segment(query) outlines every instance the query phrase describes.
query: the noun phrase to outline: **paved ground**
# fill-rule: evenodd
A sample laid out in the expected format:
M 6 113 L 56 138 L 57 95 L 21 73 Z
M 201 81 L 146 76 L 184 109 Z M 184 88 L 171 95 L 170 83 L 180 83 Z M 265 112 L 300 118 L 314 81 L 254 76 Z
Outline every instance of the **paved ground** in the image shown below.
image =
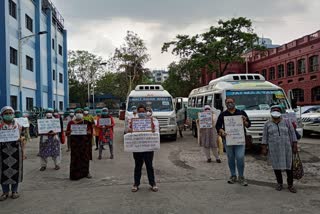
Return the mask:
M 94 179 L 83 179 L 79 181 L 72 181 L 68 180 L 69 172 L 69 153 L 65 152 L 65 144 L 63 148 L 63 160 L 61 170 L 57 171 L 53 170 L 52 160 L 45 172 L 39 172 L 39 161 L 36 155 L 38 151 L 38 143 L 35 138 L 28 146 L 27 154 L 28 158 L 24 164 L 24 179 L 20 189 L 21 198 L 14 200 L 10 199 L 0 203 L 0 213 L 98 213 L 244 213 L 248 214 L 253 213 L 308 213 L 312 214 L 319 213 L 320 205 L 320 136 L 313 136 L 302 140 L 300 144 L 301 154 L 304 164 L 306 174 L 302 181 L 296 182 L 299 193 L 293 194 L 287 191 L 278 192 L 274 190 L 274 176 L 269 163 L 258 155 L 250 154 L 246 155 L 246 175 L 249 181 L 249 187 L 243 187 L 237 184 L 231 185 L 225 182 L 229 175 L 225 155 L 221 156 L 223 163 L 207 163 L 196 142 L 189 131 L 185 132 L 184 138 L 180 138 L 175 142 L 166 141 L 161 144 L 161 150 L 155 154 L 155 169 L 157 181 L 160 191 L 156 193 L 149 191 L 146 176 L 144 176 L 141 188 L 138 193 L 131 193 L 130 190 L 133 178 L 133 161 L 132 154 L 123 152 L 122 140 L 123 126 L 119 121 L 116 131 L 115 160 L 108 159 L 109 154 L 104 154 L 103 160 L 97 160 L 97 152 L 94 152 L 94 159 L 91 164 L 91 173 Z

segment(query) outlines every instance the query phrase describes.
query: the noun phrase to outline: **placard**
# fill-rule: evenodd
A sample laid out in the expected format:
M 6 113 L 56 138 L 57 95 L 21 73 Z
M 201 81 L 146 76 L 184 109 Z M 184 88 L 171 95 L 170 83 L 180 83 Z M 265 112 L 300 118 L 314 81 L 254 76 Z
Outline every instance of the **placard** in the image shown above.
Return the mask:
M 160 149 L 160 134 L 157 132 L 154 133 L 150 132 L 143 132 L 137 133 L 128 133 L 124 135 L 124 151 L 127 152 L 138 152 L 155 151 Z
M 18 128 L 14 129 L 6 130 L 0 130 L 0 142 L 8 142 L 17 141 L 20 137 L 20 132 Z
M 66 131 L 67 129 L 67 127 L 70 121 L 68 120 L 63 120 L 63 130 Z
M 19 118 L 15 118 L 14 120 L 21 126 L 25 128 L 31 127 L 30 126 L 28 119 L 29 118 L 21 117 Z
M 152 123 L 151 118 L 144 119 L 132 118 L 132 132 L 151 132 L 152 130 L 152 125 L 151 125 Z
M 46 134 L 51 131 L 56 132 L 56 133 L 61 132 L 60 119 L 39 119 L 37 120 L 38 126 L 38 133 L 41 134 Z
M 111 126 L 111 118 L 100 118 L 99 121 L 99 126 Z
M 229 145 L 245 145 L 245 136 L 244 131 L 243 120 L 241 115 L 236 115 L 238 116 L 225 116 L 224 119 L 225 131 L 227 135 L 226 136 L 226 144 Z
M 199 112 L 198 115 L 199 120 L 199 124 L 200 128 L 211 128 L 213 127 L 212 120 L 212 112 Z
M 71 135 L 87 135 L 87 124 L 72 124 L 71 127 Z

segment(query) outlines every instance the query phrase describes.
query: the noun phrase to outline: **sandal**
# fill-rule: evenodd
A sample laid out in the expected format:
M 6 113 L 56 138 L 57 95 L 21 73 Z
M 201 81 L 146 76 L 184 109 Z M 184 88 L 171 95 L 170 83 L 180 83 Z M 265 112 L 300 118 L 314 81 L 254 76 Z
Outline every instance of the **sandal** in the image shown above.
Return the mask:
M 17 193 L 19 192 L 13 192 L 11 196 L 12 199 L 16 199 L 20 197 L 21 196 Z
M 140 189 L 139 188 L 138 186 L 134 186 L 131 188 L 131 192 L 136 192 Z
M 58 170 L 60 169 L 60 166 L 56 165 L 58 166 L 54 166 L 56 167 L 53 169 Z
M 281 184 L 277 184 L 276 188 L 274 188 L 278 191 L 281 191 L 283 189 L 283 185 Z
M 0 197 L 0 201 L 5 201 L 9 196 L 9 194 L 7 193 L 3 193 Z
M 46 167 L 42 167 L 41 166 L 40 171 L 45 171 L 46 169 Z
M 158 190 L 159 190 L 157 186 L 152 186 L 150 189 L 154 192 L 158 192 Z
M 292 193 L 297 193 L 297 191 L 295 187 L 293 186 L 288 186 L 288 190 Z

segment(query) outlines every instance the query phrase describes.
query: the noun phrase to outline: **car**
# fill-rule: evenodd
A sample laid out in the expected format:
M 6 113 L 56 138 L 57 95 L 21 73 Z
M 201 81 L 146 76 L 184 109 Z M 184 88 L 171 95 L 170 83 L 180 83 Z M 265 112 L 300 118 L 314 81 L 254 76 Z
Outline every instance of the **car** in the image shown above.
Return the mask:
M 320 134 L 320 106 L 314 106 L 310 108 L 309 108 L 302 113 L 301 115 L 303 126 L 303 131 L 304 135 L 309 135 L 313 133 Z

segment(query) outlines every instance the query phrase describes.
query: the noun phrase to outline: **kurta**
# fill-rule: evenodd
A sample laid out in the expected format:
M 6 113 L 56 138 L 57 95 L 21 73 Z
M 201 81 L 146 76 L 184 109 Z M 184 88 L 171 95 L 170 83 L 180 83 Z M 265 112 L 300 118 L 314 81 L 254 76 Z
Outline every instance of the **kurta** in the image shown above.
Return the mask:
M 262 144 L 267 144 L 269 152 L 268 155 L 272 165 L 273 169 L 280 170 L 292 169 L 292 143 L 297 141 L 294 129 L 292 125 L 289 121 L 282 119 L 277 125 L 274 121 L 269 121 L 265 124 L 263 133 Z
M 218 135 L 216 130 L 215 127 L 216 121 L 216 117 L 213 113 L 212 116 L 212 124 L 213 124 L 212 128 L 199 128 L 199 124 L 197 124 L 199 129 L 199 137 L 198 135 L 199 141 L 199 145 L 205 148 L 217 148 L 217 139 Z
M 99 137 L 99 145 L 104 145 L 108 144 L 112 145 L 113 143 L 113 139 L 114 135 L 113 132 L 113 128 L 115 124 L 114 120 L 112 116 L 105 117 L 111 119 L 111 126 L 105 127 L 101 126 L 100 123 L 100 118 L 97 122 L 97 128 L 98 126 L 100 130 Z M 103 118 L 102 116 L 101 118 Z
M 87 131 L 91 134 L 83 135 L 70 135 L 71 158 L 70 163 L 70 179 L 73 180 L 77 180 L 85 177 L 88 176 L 89 172 L 89 163 L 91 159 L 92 161 L 92 146 L 91 142 L 92 136 L 92 132 L 93 130 L 92 125 L 93 124 L 88 121 L 81 121 L 79 122 L 75 120 L 71 121 L 70 121 L 67 128 L 67 132 L 71 132 L 71 125 L 76 124 L 87 124 Z
M 16 184 L 22 182 L 23 178 L 23 155 L 20 141 L 16 141 L 12 142 L 0 142 L 0 184 L 8 185 L 9 184 Z M 12 125 L 8 125 L 4 123 L 0 123 L 0 129 L 2 130 L 15 129 L 20 129 L 20 134 L 22 129 L 15 121 Z
M 61 142 L 57 134 L 53 136 L 52 135 L 48 135 L 44 134 L 46 135 L 41 135 L 40 140 L 40 146 L 39 155 L 40 157 L 45 159 L 49 157 L 51 157 L 55 158 L 60 157 L 60 146 Z M 54 119 L 56 118 L 51 118 Z

